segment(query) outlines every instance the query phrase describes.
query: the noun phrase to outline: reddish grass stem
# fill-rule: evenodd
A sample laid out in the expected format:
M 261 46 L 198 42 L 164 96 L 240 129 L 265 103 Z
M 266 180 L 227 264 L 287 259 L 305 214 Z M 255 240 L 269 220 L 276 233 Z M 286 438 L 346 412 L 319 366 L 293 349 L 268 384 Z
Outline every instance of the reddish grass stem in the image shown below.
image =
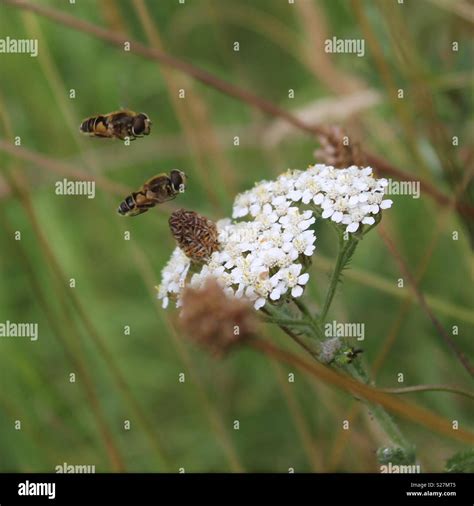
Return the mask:
M 130 44 L 130 52 L 174 68 L 221 92 L 244 102 L 272 116 L 281 118 L 301 130 L 313 135 L 327 135 L 327 130 L 324 126 L 309 124 L 296 116 L 270 101 L 215 76 L 209 72 L 158 49 L 152 48 L 133 40 L 125 35 L 108 30 L 55 9 L 42 5 L 33 4 L 25 0 L 0 0 L 5 4 L 31 11 L 50 19 L 57 23 L 96 37 L 123 49 L 125 41 Z M 415 180 L 412 175 L 392 165 L 387 161 L 370 153 L 364 153 L 367 163 L 383 175 L 391 175 L 402 180 Z M 425 180 L 418 179 L 424 192 L 429 195 L 439 204 L 445 206 L 451 205 L 452 199 L 441 192 L 433 185 Z M 455 206 L 459 213 L 468 217 L 474 217 L 474 208 L 468 204 L 456 202 Z
M 345 391 L 349 391 L 356 395 L 361 397 L 372 403 L 380 405 L 394 413 L 441 434 L 468 443 L 474 444 L 474 434 L 464 429 L 453 430 L 451 422 L 417 405 L 409 403 L 349 377 L 319 363 L 314 361 L 309 362 L 300 356 L 279 348 L 270 342 L 259 338 L 253 338 L 246 341 L 249 346 L 281 362 L 293 366 L 326 383 Z
M 406 263 L 396 248 L 394 243 L 386 233 L 382 227 L 379 227 L 379 233 L 384 241 L 391 254 L 395 259 L 401 272 L 408 280 L 420 305 L 428 316 L 439 334 L 458 359 L 459 361 L 471 376 L 474 378 L 474 368 L 467 357 L 448 333 L 444 327 L 432 311 L 427 303 L 425 298 L 418 286 L 415 278 L 409 269 Z

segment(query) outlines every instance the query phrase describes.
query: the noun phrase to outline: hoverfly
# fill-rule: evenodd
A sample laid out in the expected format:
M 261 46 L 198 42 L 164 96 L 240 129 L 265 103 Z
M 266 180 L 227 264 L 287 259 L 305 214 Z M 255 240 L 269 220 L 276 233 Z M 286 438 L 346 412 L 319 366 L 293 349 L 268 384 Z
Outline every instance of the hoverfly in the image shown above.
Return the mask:
M 85 119 L 80 126 L 80 131 L 91 136 L 110 138 L 117 138 L 123 140 L 127 138 L 134 140 L 138 137 L 142 137 L 150 134 L 150 127 L 152 123 L 149 118 L 145 113 L 139 113 L 129 110 L 122 110 L 102 115 L 93 116 Z
M 158 204 L 174 199 L 178 194 L 184 192 L 186 185 L 187 177 L 184 172 L 177 170 L 172 170 L 169 175 L 164 173 L 155 176 L 144 183 L 140 190 L 132 193 L 122 201 L 117 210 L 118 213 L 124 216 L 135 216 L 143 213 Z

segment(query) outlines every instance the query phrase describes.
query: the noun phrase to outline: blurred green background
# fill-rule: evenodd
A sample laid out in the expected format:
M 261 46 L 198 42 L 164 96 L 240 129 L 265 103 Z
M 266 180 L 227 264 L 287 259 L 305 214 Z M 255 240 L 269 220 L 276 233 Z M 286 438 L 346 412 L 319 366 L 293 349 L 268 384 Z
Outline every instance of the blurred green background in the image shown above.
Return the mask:
M 230 215 L 234 196 L 261 179 L 274 177 L 288 168 L 302 169 L 313 162 L 317 140 L 175 71 L 37 15 L 0 3 L 0 37 L 39 39 L 39 56 L 0 54 L 0 226 L 0 322 L 38 322 L 40 338 L 36 343 L 24 338 L 0 338 L 0 471 L 52 471 L 61 463 L 96 465 L 96 471 L 289 471 L 379 471 L 374 452 L 383 441 L 365 414 L 353 417 L 350 431 L 342 431 L 342 422 L 360 410 L 358 400 L 246 349 L 216 361 L 184 340 L 175 328 L 176 310 L 162 310 L 153 290 L 175 245 L 166 223 L 173 205 L 193 209 L 215 219 Z M 155 46 L 303 116 L 310 123 L 342 125 L 367 148 L 451 197 L 473 165 L 472 132 L 472 17 L 459 6 L 467 2 L 300 0 L 185 0 L 134 1 L 112 0 L 43 1 L 36 3 L 49 6 L 149 45 Z M 399 268 L 375 230 L 361 243 L 329 315 L 338 321 L 365 322 L 364 358 L 381 388 L 421 384 L 451 384 L 472 390 L 472 383 L 414 299 L 408 285 L 398 289 Z M 394 207 L 384 213 L 383 224 L 418 280 L 432 310 L 449 331 L 458 326 L 457 344 L 472 358 L 474 321 L 472 255 L 466 223 L 450 207 L 440 206 L 422 190 L 421 199 L 394 195 Z M 124 218 L 115 213 L 120 200 L 154 174 L 175 168 L 190 175 L 188 190 L 175 201 L 136 218 Z M 121 141 L 82 137 L 77 129 L 83 118 L 125 107 L 148 113 L 153 122 L 151 135 L 126 146 Z M 402 427 L 416 447 L 423 471 L 443 471 L 444 461 L 464 445 L 402 420 Z M 317 254 L 305 300 L 314 311 L 325 292 L 336 246 L 331 228 L 321 222 L 318 226 Z M 429 392 L 404 397 L 468 428 L 473 428 L 472 401 L 459 395 Z M 54 195 L 56 180 L 96 177 L 96 198 Z M 365 39 L 365 55 L 324 53 L 324 40 L 331 37 Z M 276 328 L 268 328 L 266 337 L 300 354 Z M 21 137 L 21 157 L 7 152 L 15 136 Z M 296 373 L 295 383 L 288 383 L 288 372 Z M 467 189 L 461 199 L 473 205 Z M 404 89 L 404 99 L 395 98 L 398 88 Z M 459 51 L 452 51 L 452 41 L 459 41 Z M 459 137 L 459 146 L 452 146 L 452 136 Z

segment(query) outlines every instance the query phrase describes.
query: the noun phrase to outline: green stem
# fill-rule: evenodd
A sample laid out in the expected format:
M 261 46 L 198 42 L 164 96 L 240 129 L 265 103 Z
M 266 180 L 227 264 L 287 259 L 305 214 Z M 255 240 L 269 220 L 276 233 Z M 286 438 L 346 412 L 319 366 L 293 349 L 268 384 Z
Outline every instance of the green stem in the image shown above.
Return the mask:
M 304 303 L 299 299 L 293 299 L 303 318 L 294 320 L 288 310 L 282 307 L 269 306 L 263 309 L 269 320 L 277 325 L 318 361 L 319 353 L 311 348 L 301 337 L 301 331 L 305 332 L 307 337 L 315 337 L 322 342 L 325 338 L 322 327 L 336 292 L 337 286 L 343 270 L 351 258 L 361 237 L 349 236 L 348 240 L 344 240 L 342 230 L 335 227 L 338 234 L 339 244 L 338 256 L 330 280 L 329 286 L 321 313 L 318 319 L 313 317 Z M 377 422 L 394 446 L 389 448 L 382 448 L 380 459 L 388 459 L 405 463 L 413 463 L 415 459 L 414 449 L 404 437 L 394 420 L 385 410 L 382 406 L 363 401 L 366 405 Z M 370 378 L 359 359 L 355 357 L 353 361 L 340 367 L 355 379 L 366 384 L 370 384 Z M 298 328 L 299 334 L 293 332 L 292 327 Z
M 342 234 L 339 234 L 339 251 L 335 266 L 331 276 L 329 287 L 323 307 L 319 319 L 322 324 L 324 322 L 335 294 L 342 271 L 354 252 L 358 242 L 350 236 L 348 240 L 344 241 Z
M 399 428 L 391 416 L 386 412 L 384 408 L 379 405 L 366 403 L 368 406 L 374 417 L 387 435 L 392 441 L 396 445 L 403 449 L 409 456 L 413 451 L 412 447 L 404 437 Z M 354 378 L 366 384 L 371 384 L 370 379 L 360 360 L 357 359 L 345 367 L 346 371 Z
M 317 359 L 318 355 L 317 351 L 312 349 L 312 347 L 307 344 L 301 337 L 294 332 L 289 325 L 285 325 L 281 324 L 280 328 L 288 335 L 300 346 L 308 352 L 313 358 Z M 269 317 L 273 319 L 274 310 L 270 310 L 268 306 L 262 308 L 261 311 Z
M 289 326 L 308 327 L 312 328 L 312 327 L 311 323 L 305 320 L 291 319 L 282 318 L 274 317 L 270 317 L 268 318 L 263 318 L 262 321 L 279 325 Z
M 302 314 L 307 320 L 315 332 L 316 336 L 319 340 L 324 340 L 324 334 L 321 326 L 319 322 L 312 316 L 310 311 L 306 306 L 300 299 L 294 298 L 293 301 L 298 308 Z
M 324 322 L 336 292 L 337 286 L 344 268 L 351 258 L 361 237 L 357 237 L 350 235 L 347 241 L 344 240 L 342 231 L 336 230 L 338 234 L 339 244 L 339 248 L 338 255 L 334 269 L 331 276 L 329 286 L 321 313 L 319 317 L 319 323 L 321 326 Z M 412 462 L 415 459 L 413 446 L 406 440 L 395 421 L 385 410 L 382 406 L 365 402 L 372 414 L 393 444 L 399 448 L 403 458 L 408 462 Z M 354 378 L 364 383 L 369 384 L 370 380 L 369 376 L 359 359 L 356 358 L 353 362 L 342 367 Z M 373 227 L 370 227 L 363 234 L 364 234 Z

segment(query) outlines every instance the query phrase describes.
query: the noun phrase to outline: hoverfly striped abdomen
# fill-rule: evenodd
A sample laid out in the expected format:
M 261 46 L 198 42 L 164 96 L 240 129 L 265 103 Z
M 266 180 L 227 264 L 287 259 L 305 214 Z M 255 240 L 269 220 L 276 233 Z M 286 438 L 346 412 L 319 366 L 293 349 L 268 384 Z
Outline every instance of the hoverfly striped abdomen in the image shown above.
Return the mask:
M 118 213 L 122 215 L 126 215 L 135 208 L 135 201 L 133 195 L 133 194 L 125 198 L 120 204 L 118 209 Z
M 133 193 L 124 199 L 117 210 L 118 213 L 124 216 L 135 216 L 143 213 L 154 207 L 155 203 L 146 198 L 146 197 L 142 191 Z
M 80 131 L 87 134 L 95 136 L 107 137 L 108 136 L 107 132 L 108 130 L 106 117 L 101 115 L 85 119 L 82 123 L 80 127 Z

